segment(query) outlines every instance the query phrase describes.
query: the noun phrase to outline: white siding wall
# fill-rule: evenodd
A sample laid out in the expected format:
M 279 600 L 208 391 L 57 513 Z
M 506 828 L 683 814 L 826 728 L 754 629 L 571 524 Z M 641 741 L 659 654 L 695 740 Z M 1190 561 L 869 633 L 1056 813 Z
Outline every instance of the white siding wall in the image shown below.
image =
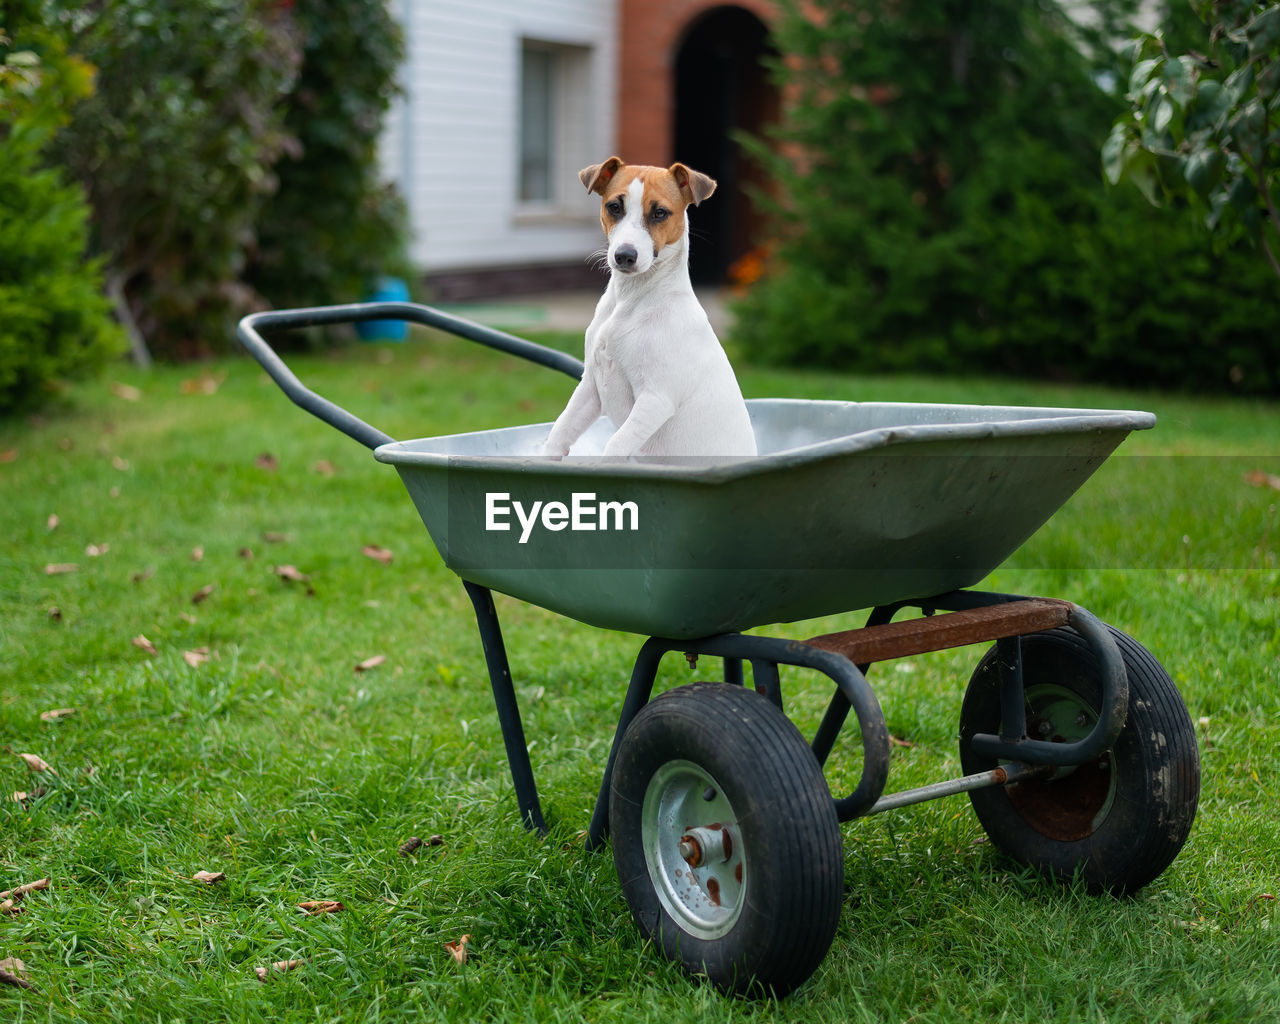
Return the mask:
M 553 210 L 523 210 L 518 201 L 519 82 L 522 38 L 591 48 L 584 110 L 575 116 L 574 152 L 587 152 L 584 164 L 610 156 L 615 139 L 612 123 L 616 104 L 617 5 L 609 0 L 389 0 L 405 31 L 407 59 L 400 75 L 405 97 L 389 112 L 381 150 L 383 172 L 398 184 L 410 205 L 413 261 L 424 271 L 563 262 L 584 258 L 599 245 L 598 206 L 578 184 L 574 166 L 561 201 Z

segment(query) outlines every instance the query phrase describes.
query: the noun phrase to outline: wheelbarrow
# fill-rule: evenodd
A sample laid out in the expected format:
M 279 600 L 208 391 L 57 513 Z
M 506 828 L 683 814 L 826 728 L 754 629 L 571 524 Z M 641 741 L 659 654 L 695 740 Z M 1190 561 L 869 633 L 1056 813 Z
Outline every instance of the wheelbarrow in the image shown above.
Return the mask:
M 1151 413 L 1106 410 L 773 400 L 747 402 L 760 454 L 734 459 L 617 459 L 600 455 L 613 427 L 600 420 L 563 461 L 539 455 L 548 423 L 398 442 L 301 384 L 263 336 L 310 326 L 392 319 L 425 325 L 579 378 L 583 364 L 564 353 L 413 303 L 371 303 L 258 313 L 241 320 L 238 337 L 293 402 L 369 448 L 377 460 L 396 467 L 446 565 L 461 578 L 474 608 L 521 818 L 529 829 L 546 831 L 492 591 L 497 591 L 596 626 L 643 635 L 585 839 L 592 849 L 610 840 L 623 895 L 639 928 L 665 956 L 728 993 L 785 995 L 814 973 L 833 941 L 843 902 L 842 822 L 964 792 L 992 843 L 1020 865 L 1100 891 L 1132 893 L 1165 871 L 1187 839 L 1199 795 L 1199 756 L 1189 713 L 1168 674 L 1145 648 L 1072 602 L 971 590 L 1057 511 L 1131 431 L 1154 426 Z M 958 728 L 962 777 L 886 794 L 892 741 L 867 673 L 874 663 L 973 644 L 990 644 L 967 683 Z M 807 740 L 785 713 L 779 669 L 785 664 L 825 675 L 834 691 L 816 733 Z M 750 628 L 870 607 L 866 626 L 800 641 L 742 632 Z M 852 711 L 861 743 L 861 771 L 852 793 L 833 797 L 822 769 Z M 661 659 L 672 653 L 716 659 L 716 678 L 652 694 Z

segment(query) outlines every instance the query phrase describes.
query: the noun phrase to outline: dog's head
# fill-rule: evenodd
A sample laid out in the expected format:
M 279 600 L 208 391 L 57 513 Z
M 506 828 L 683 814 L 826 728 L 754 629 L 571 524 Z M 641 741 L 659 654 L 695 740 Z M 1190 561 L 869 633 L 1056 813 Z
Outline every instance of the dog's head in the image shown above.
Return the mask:
M 715 191 L 716 181 L 678 162 L 667 168 L 626 164 L 615 155 L 604 162 L 584 168 L 578 176 L 588 191 L 601 194 L 601 222 L 608 240 L 608 263 L 610 270 L 625 274 L 642 274 L 650 270 L 665 250 L 682 240 L 687 229 L 686 212 L 688 205 L 697 205 Z

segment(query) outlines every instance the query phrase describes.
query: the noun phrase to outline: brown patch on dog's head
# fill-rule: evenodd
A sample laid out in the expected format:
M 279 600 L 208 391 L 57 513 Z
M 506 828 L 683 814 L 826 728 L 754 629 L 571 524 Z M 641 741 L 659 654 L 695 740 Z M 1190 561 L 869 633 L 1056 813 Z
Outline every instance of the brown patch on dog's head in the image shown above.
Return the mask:
M 606 235 L 636 211 L 631 208 L 635 202 L 632 186 L 638 180 L 642 185 L 640 203 L 644 229 L 652 239 L 654 256 L 666 246 L 679 240 L 685 229 L 685 211 L 688 205 L 696 205 L 711 195 L 717 186 L 714 180 L 679 163 L 667 168 L 645 165 L 627 165 L 615 156 L 605 162 L 582 169 L 579 176 L 588 191 L 601 194 L 601 222 Z

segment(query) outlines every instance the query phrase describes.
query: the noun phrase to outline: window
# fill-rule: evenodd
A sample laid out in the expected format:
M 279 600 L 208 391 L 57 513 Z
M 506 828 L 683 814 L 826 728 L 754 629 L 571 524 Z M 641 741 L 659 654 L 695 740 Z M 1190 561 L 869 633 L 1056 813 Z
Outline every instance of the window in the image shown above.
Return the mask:
M 589 81 L 591 52 L 589 48 L 524 39 L 521 48 L 519 115 L 519 155 L 518 198 L 525 209 L 555 208 L 569 196 L 568 185 L 576 182 L 576 171 L 591 162 L 587 144 L 589 136 L 590 94 Z

